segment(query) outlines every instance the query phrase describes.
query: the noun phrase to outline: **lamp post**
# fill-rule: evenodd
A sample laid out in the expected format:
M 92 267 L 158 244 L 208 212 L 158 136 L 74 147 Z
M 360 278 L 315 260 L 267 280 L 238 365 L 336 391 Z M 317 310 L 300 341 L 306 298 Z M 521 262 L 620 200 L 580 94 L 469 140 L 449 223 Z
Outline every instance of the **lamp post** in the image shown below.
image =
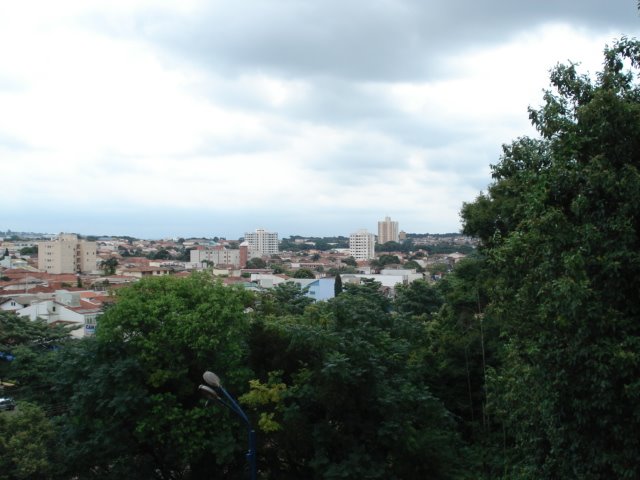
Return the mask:
M 250 479 L 257 480 L 256 451 L 256 440 L 255 431 L 252 427 L 248 417 L 231 395 L 226 390 L 222 385 L 219 377 L 215 373 L 208 371 L 204 371 L 203 378 L 207 385 L 199 385 L 198 390 L 208 399 L 217 401 L 237 414 L 247 426 L 249 447 L 246 456 L 249 465 Z

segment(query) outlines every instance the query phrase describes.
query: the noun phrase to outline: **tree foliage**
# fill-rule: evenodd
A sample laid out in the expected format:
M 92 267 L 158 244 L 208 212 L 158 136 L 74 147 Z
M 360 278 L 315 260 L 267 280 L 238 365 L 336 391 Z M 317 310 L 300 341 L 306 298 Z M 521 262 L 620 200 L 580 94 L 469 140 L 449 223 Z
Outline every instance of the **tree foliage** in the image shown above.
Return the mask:
M 54 469 L 53 459 L 54 427 L 38 406 L 24 402 L 21 402 L 16 410 L 10 413 L 0 412 L 0 480 L 21 480 L 45 478 L 50 478 Z
M 105 275 L 111 275 L 115 274 L 116 269 L 119 264 L 119 260 L 115 257 L 111 257 L 109 258 L 100 262 L 100 267 L 103 271 Z
M 350 478 L 456 478 L 460 465 L 455 459 L 460 447 L 453 421 L 441 403 L 420 380 L 424 365 L 413 362 L 416 334 L 422 329 L 420 324 L 391 316 L 388 310 L 388 300 L 379 293 L 379 284 L 368 282 L 361 285 L 347 285 L 340 296 L 330 301 L 309 306 L 302 316 L 276 319 L 262 323 L 254 330 L 251 350 L 262 352 L 253 367 L 261 377 L 252 384 L 251 392 L 243 397 L 244 403 L 254 407 L 260 417 L 263 463 L 268 478 L 306 478 L 327 479 Z
M 530 118 L 542 137 L 538 140 L 522 138 L 505 147 L 501 161 L 493 167 L 493 184 L 474 203 L 463 206 L 464 233 L 480 236 L 494 279 L 491 314 L 500 319 L 504 337 L 509 339 L 505 349 L 505 368 L 494 374 L 495 408 L 515 442 L 510 466 L 513 476 L 524 478 L 638 478 L 640 470 L 634 459 L 640 453 L 639 428 L 640 329 L 637 296 L 640 289 L 640 90 L 636 81 L 640 58 L 640 43 L 624 38 L 605 50 L 604 68 L 595 79 L 579 74 L 575 65 L 559 65 L 551 73 L 552 90 L 546 92 L 542 107 L 530 110 Z
M 267 267 L 267 265 L 266 261 L 261 258 L 257 257 L 256 258 L 252 258 L 247 261 L 246 268 L 249 269 L 263 269 Z
M 69 448 L 64 451 L 64 463 L 72 469 L 66 473 L 87 478 L 99 472 L 98 478 L 176 478 L 205 476 L 208 466 L 218 463 L 225 466 L 220 471 L 230 476 L 238 475 L 242 468 L 238 426 L 228 413 L 205 408 L 197 392 L 203 370 L 210 369 L 224 375 L 229 388 L 243 391 L 251 375 L 246 367 L 248 320 L 243 311 L 251 302 L 250 294 L 239 289 L 225 287 L 203 274 L 186 278 L 164 277 L 145 280 L 118 292 L 118 300 L 101 318 L 95 339 L 81 342 L 62 351 L 56 386 L 57 395 L 70 399 L 69 407 L 62 420 L 61 439 Z
M 313 271 L 309 269 L 305 268 L 300 268 L 293 273 L 293 278 L 308 279 L 314 279 L 315 275 Z

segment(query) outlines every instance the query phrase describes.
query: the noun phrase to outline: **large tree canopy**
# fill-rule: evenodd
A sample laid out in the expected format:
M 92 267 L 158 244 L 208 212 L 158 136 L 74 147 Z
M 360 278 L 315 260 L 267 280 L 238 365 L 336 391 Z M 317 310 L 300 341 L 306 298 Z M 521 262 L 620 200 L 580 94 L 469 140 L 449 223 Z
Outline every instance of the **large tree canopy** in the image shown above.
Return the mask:
M 500 319 L 507 345 L 505 369 L 495 374 L 495 406 L 514 438 L 516 454 L 511 463 L 514 476 L 525 478 L 639 478 L 640 468 L 638 464 L 640 419 L 640 305 L 637 301 L 640 290 L 640 91 L 637 80 L 640 57 L 640 43 L 623 39 L 605 50 L 604 69 L 593 79 L 578 73 L 575 65 L 558 65 L 551 73 L 552 90 L 546 92 L 543 106 L 530 112 L 530 118 L 542 137 L 537 140 L 522 138 L 505 147 L 501 161 L 493 167 L 493 182 L 486 194 L 463 207 L 464 233 L 480 236 L 494 282 L 490 314 Z

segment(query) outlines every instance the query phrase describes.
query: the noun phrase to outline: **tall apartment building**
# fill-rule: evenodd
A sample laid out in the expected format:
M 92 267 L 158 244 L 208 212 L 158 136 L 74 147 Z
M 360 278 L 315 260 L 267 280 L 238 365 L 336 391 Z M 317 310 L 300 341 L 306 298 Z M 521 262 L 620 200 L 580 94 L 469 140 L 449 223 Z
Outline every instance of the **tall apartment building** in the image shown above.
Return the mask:
M 398 221 L 392 221 L 390 217 L 386 216 L 384 220 L 378 222 L 378 243 L 382 244 L 386 243 L 390 241 L 397 242 L 399 241 Z
M 258 229 L 253 233 L 245 233 L 245 240 L 249 245 L 249 249 L 259 252 L 262 255 L 268 255 L 277 254 L 279 251 L 279 241 L 277 232 L 269 232 L 262 229 Z
M 61 234 L 48 242 L 38 242 L 38 269 L 49 273 L 56 274 L 86 272 L 91 272 L 96 270 L 96 243 L 78 239 L 77 235 L 73 234 Z
M 366 260 L 375 258 L 375 234 L 369 233 L 366 229 L 362 229 L 350 235 L 349 244 L 349 249 L 350 255 L 354 257 L 357 260 Z

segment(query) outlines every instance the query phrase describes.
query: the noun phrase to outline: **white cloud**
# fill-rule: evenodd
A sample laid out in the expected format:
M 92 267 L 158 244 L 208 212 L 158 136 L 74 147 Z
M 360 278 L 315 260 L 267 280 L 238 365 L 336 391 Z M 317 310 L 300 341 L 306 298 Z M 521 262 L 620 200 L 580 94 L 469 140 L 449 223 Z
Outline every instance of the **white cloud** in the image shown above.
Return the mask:
M 616 36 L 607 28 L 548 21 L 520 30 L 478 32 L 479 42 L 458 40 L 449 45 L 421 27 L 421 19 L 437 23 L 426 10 L 408 3 L 389 9 L 383 1 L 349 31 L 329 13 L 338 5 L 326 4 L 327 11 L 305 10 L 305 18 L 318 18 L 315 33 L 296 21 L 295 9 L 276 19 L 282 5 L 246 16 L 237 8 L 220 3 L 153 1 L 128 2 L 14 2 L 3 6 L 0 15 L 0 156 L 4 176 L 3 203 L 13 213 L 4 221 L 20 221 L 26 230 L 40 228 L 27 222 L 46 207 L 78 213 L 76 231 L 91 230 L 90 219 L 106 212 L 159 212 L 179 209 L 199 218 L 198 212 L 231 212 L 251 229 L 257 224 L 287 224 L 289 233 L 346 233 L 350 230 L 389 213 L 408 231 L 449 231 L 458 229 L 458 211 L 463 201 L 471 201 L 490 179 L 488 164 L 497 161 L 501 144 L 523 134 L 532 134 L 525 109 L 541 103 L 542 89 L 548 86 L 548 71 L 556 62 L 582 61 L 584 70 L 598 71 L 603 47 Z M 180 234 L 236 235 L 242 232 L 205 230 L 201 223 Z M 377 31 L 385 38 L 399 37 L 384 47 L 372 38 Z M 205 24 L 214 31 L 197 30 Z M 232 19 L 242 28 L 234 31 Z

